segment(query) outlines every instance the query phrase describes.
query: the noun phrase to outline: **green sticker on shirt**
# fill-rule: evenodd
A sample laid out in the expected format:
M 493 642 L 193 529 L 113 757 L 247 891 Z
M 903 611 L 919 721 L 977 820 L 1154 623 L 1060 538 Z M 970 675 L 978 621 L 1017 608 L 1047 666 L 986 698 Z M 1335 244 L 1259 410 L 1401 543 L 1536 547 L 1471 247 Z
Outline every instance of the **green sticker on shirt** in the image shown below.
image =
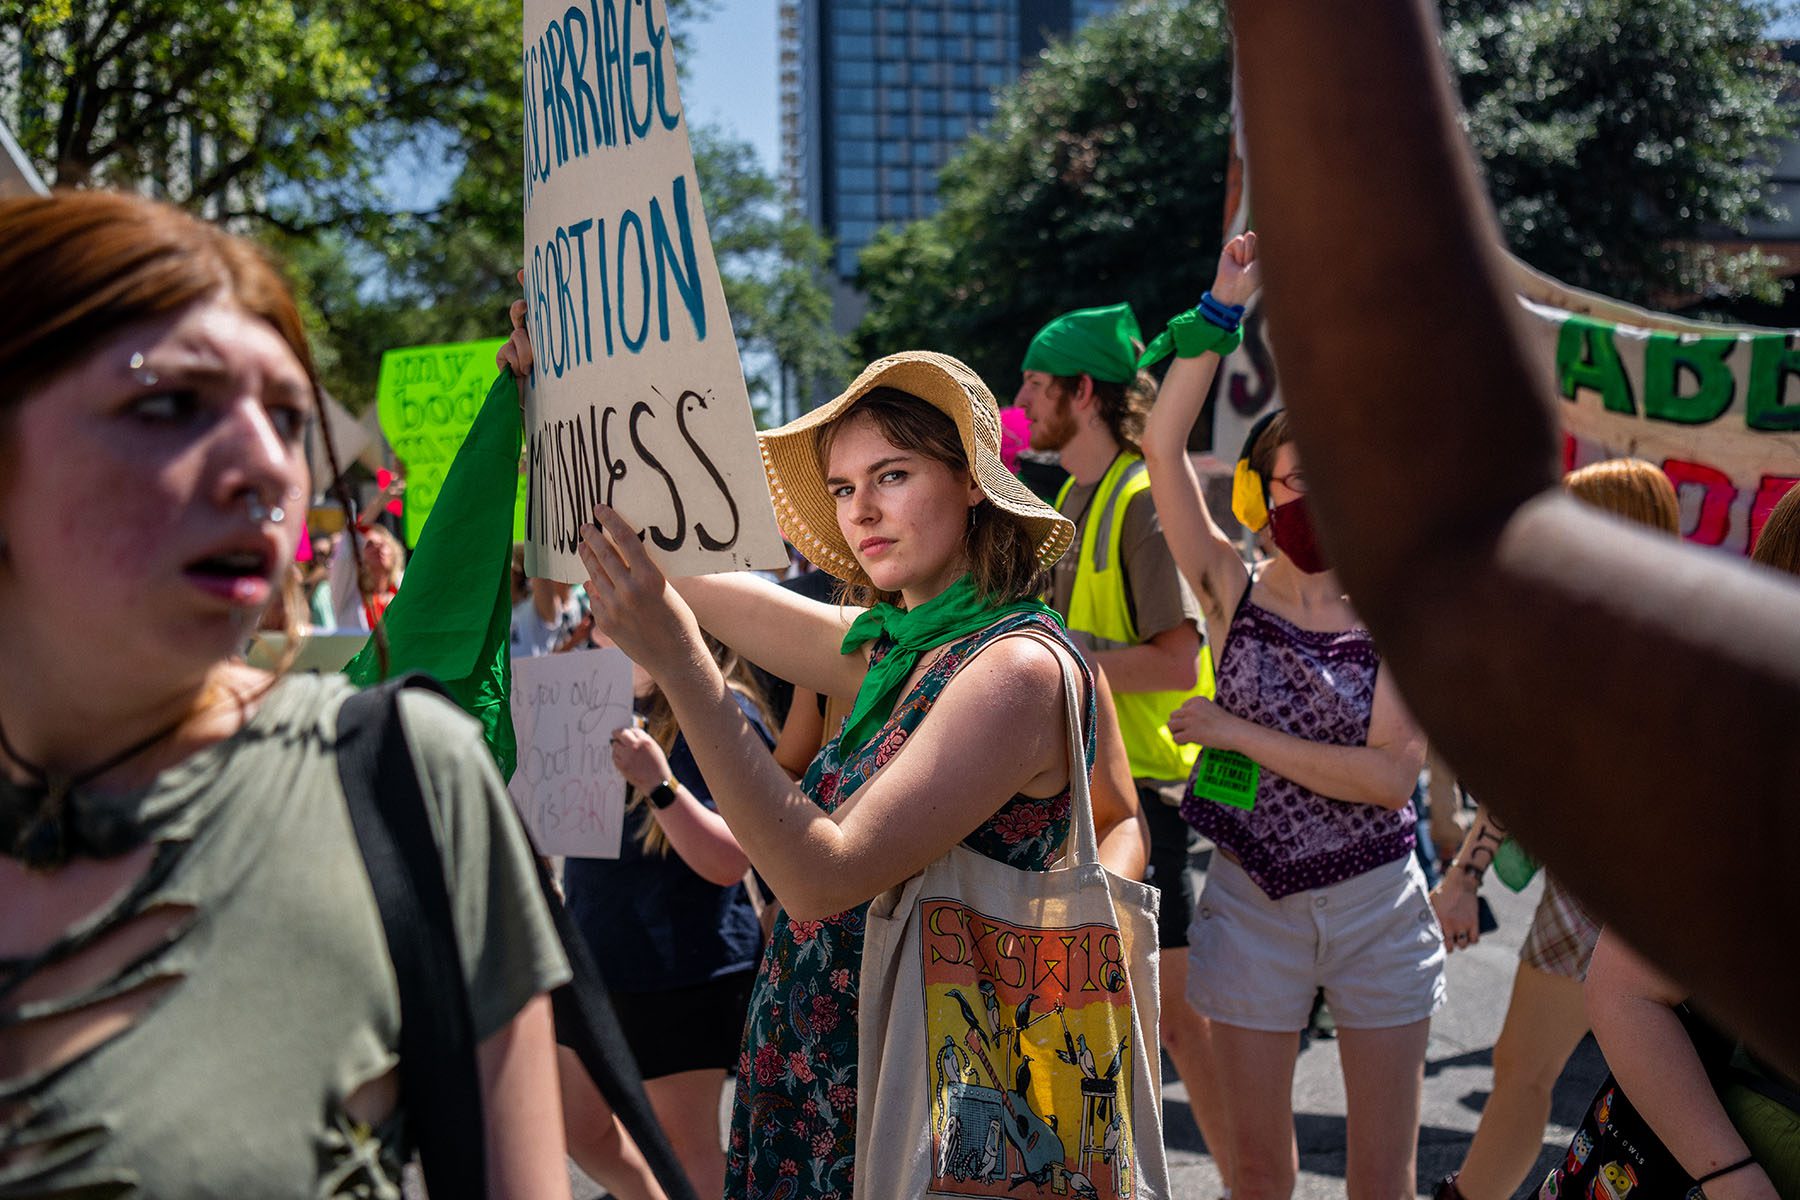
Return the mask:
M 1260 777 L 1260 766 L 1253 760 L 1238 752 L 1207 747 L 1202 753 L 1198 763 L 1192 791 L 1194 796 L 1246 810 L 1253 810 Z

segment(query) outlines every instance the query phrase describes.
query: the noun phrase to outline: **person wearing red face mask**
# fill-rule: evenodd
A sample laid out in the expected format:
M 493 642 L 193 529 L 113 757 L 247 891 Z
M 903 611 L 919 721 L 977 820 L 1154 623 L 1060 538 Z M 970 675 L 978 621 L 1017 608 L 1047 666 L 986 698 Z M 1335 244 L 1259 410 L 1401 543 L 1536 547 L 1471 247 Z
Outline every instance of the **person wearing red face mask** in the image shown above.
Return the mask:
M 1281 412 L 1254 425 L 1238 462 L 1232 508 L 1245 527 L 1268 532 L 1274 556 L 1254 575 L 1210 514 L 1184 446 L 1223 353 L 1234 340 L 1235 313 L 1212 298 L 1253 293 L 1258 270 L 1254 232 L 1225 246 L 1212 292 L 1193 313 L 1176 318 L 1166 340 L 1177 354 L 1147 423 L 1143 444 L 1154 498 L 1171 552 L 1201 604 L 1216 662 L 1217 700 L 1190 699 L 1169 718 L 1175 737 L 1207 746 L 1181 811 L 1217 847 L 1190 931 L 1189 1000 L 1211 1021 L 1222 1089 L 1231 1098 L 1235 1200 L 1287 1197 L 1295 1181 L 1291 1096 L 1293 1063 L 1315 993 L 1322 987 L 1338 1026 L 1348 1102 L 1347 1191 L 1353 1197 L 1412 1195 L 1428 1020 L 1444 1000 L 1444 945 L 1415 856 L 1410 794 L 1423 761 L 1424 737 L 1404 707 L 1374 645 L 1322 553 L 1309 513 L 1305 475 Z

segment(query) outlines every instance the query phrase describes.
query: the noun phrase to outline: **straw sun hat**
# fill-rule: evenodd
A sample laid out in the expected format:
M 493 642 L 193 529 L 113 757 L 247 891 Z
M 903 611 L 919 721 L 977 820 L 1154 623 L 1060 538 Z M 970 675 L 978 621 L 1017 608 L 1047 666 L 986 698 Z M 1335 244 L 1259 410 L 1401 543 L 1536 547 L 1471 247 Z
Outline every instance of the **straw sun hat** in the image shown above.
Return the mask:
M 892 387 L 929 403 L 953 419 L 976 482 L 989 503 L 1021 519 L 1035 542 L 1038 560 L 1046 569 L 1061 557 L 1074 539 L 1074 524 L 1037 497 L 1001 464 L 1001 427 L 998 406 L 990 390 L 968 366 L 948 355 L 925 351 L 905 351 L 871 362 L 838 397 L 784 426 L 758 436 L 778 523 L 784 535 L 812 562 L 842 580 L 861 580 L 864 574 L 837 524 L 835 499 L 829 494 L 818 452 L 818 431 L 845 414 L 863 396 L 877 387 Z

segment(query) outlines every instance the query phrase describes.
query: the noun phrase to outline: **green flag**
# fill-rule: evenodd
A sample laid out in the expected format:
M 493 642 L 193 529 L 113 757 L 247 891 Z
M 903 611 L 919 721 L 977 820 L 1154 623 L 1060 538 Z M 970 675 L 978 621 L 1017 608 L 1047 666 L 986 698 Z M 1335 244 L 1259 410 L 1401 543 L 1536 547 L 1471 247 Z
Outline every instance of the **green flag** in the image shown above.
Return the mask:
M 389 651 L 388 675 L 421 670 L 442 682 L 462 707 L 482 723 L 486 742 L 504 778 L 510 778 L 517 755 L 509 705 L 510 677 L 511 550 L 522 424 L 516 383 L 510 372 L 502 372 L 489 392 L 447 474 L 406 568 L 401 588 L 388 605 L 383 620 Z M 366 687 L 384 678 L 373 637 L 344 670 L 357 687 Z

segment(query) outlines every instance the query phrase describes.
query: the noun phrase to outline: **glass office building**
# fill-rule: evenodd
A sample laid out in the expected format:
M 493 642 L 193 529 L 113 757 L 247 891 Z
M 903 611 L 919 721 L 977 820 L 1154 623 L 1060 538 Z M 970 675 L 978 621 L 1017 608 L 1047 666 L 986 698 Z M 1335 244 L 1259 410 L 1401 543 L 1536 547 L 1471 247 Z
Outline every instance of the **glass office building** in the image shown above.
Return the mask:
M 1118 0 L 784 0 L 780 16 L 783 170 L 791 201 L 836 242 L 834 269 L 841 286 L 854 276 L 858 254 L 882 224 L 902 224 L 935 211 L 937 172 L 968 134 L 980 128 L 991 114 L 996 91 L 1015 79 L 1052 38 L 1063 37 L 1082 22 L 1113 8 Z M 840 318 L 850 296 L 840 285 Z

